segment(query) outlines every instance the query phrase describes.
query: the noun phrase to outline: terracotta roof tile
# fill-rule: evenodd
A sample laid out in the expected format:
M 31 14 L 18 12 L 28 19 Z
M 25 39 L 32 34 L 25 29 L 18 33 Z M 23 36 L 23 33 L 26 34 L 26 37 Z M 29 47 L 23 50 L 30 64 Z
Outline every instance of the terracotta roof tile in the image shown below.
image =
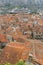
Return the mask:
M 5 34 L 0 34 L 0 42 L 8 42 L 8 41 Z

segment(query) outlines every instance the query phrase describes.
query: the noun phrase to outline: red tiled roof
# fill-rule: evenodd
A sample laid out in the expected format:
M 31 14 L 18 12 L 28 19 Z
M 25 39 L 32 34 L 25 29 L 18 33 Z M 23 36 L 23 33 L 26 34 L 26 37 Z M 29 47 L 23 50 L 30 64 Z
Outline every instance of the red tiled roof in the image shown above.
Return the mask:
M 5 62 L 15 63 L 21 59 L 22 59 L 26 60 L 29 56 L 29 51 L 30 49 L 26 47 L 26 45 L 16 42 L 11 42 L 13 43 L 8 44 L 4 49 L 1 55 L 0 59 L 0 63 L 7 63 Z M 28 44 L 29 44 L 29 43 L 28 42 Z
M 8 41 L 5 34 L 0 34 L 0 42 L 8 42 Z

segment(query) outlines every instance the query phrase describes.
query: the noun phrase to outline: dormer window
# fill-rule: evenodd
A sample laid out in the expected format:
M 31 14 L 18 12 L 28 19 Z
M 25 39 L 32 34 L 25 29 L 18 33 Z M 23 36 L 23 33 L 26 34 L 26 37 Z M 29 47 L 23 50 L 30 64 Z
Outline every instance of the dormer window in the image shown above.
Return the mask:
M 26 22 L 28 21 L 28 18 L 24 17 L 23 16 L 23 21 Z

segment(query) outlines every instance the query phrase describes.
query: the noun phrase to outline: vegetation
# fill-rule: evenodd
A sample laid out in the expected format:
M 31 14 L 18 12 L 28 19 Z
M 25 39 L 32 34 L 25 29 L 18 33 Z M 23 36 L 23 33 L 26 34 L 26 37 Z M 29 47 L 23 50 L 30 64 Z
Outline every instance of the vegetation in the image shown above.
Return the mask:
M 19 62 L 14 65 L 26 65 L 24 61 L 22 60 L 19 61 Z
M 3 65 L 26 65 L 24 61 L 22 60 L 21 60 L 15 64 L 7 63 Z M 0 65 L 2 65 L 1 63 Z

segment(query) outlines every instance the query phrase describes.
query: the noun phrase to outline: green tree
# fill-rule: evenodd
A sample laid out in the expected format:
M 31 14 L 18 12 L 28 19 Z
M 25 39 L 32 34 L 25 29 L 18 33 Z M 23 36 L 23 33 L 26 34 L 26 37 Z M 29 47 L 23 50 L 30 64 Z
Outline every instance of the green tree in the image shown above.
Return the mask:
M 24 61 L 22 60 L 21 60 L 14 65 L 26 65 Z
M 12 65 L 10 63 L 6 63 L 5 65 Z

